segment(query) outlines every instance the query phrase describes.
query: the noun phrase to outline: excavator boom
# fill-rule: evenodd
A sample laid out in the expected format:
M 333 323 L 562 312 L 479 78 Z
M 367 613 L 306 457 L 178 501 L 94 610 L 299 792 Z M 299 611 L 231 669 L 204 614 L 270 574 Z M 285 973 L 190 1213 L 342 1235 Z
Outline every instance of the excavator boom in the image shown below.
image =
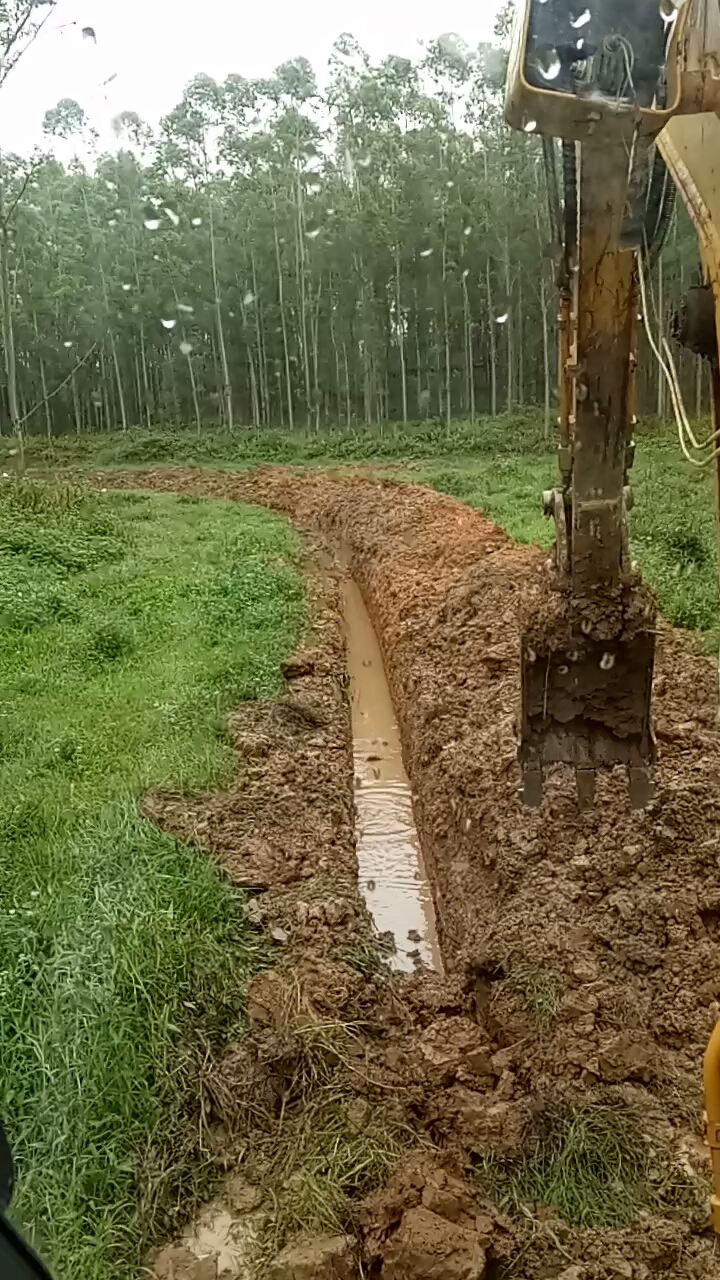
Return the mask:
M 654 745 L 651 724 L 651 696 L 655 647 L 655 607 L 629 558 L 628 515 L 631 506 L 630 473 L 633 461 L 640 273 L 667 225 L 666 202 L 673 191 L 654 145 L 659 134 L 683 108 L 690 0 L 596 0 L 585 10 L 573 0 L 528 0 L 518 13 L 509 69 L 506 112 L 510 123 L 527 132 L 543 134 L 549 178 L 557 171 L 555 138 L 562 139 L 563 206 L 558 249 L 560 297 L 559 444 L 560 485 L 545 495 L 545 512 L 555 520 L 556 535 L 551 567 L 551 590 L 526 625 L 522 643 L 522 727 L 520 755 L 525 803 L 542 803 L 544 767 L 560 761 L 575 766 L 580 806 L 592 804 L 598 766 L 626 766 L 632 805 L 643 808 L 650 798 Z

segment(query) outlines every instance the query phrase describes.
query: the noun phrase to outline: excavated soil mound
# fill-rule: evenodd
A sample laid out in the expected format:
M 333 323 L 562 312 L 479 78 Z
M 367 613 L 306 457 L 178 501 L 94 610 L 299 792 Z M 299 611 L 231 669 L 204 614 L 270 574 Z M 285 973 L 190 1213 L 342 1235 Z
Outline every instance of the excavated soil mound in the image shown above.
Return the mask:
M 696 652 L 691 638 L 660 624 L 654 704 L 659 750 L 656 797 L 646 812 L 631 812 L 624 775 L 601 777 L 594 812 L 579 814 L 570 771 L 559 769 L 549 777 L 543 807 L 533 813 L 520 807 L 516 750 L 520 618 L 532 593 L 542 589 L 542 554 L 516 545 L 481 515 L 432 490 L 350 474 L 263 469 L 238 475 L 172 468 L 99 477 L 103 485 L 161 489 L 262 503 L 341 542 L 378 633 L 398 716 L 450 984 L 438 996 L 434 979 L 413 979 L 415 998 L 382 1018 L 373 1057 L 384 1078 L 412 1092 L 414 1124 L 459 1165 L 439 1175 L 425 1167 L 408 1179 L 407 1170 L 367 1207 L 364 1231 L 369 1264 L 382 1276 L 563 1276 L 565 1280 L 612 1276 L 720 1276 L 692 1180 L 706 1172 L 698 1140 L 701 1129 L 700 1063 L 705 1043 L 720 1012 L 720 738 L 716 724 L 717 676 L 714 663 Z M 620 1116 L 648 1155 L 649 1211 L 613 1231 L 582 1231 L 545 1223 L 542 1211 L 523 1227 L 479 1204 L 464 1182 L 449 1193 L 446 1179 L 539 1151 L 554 1118 L 599 1115 Z M 278 852 L 272 838 L 252 864 L 262 881 Z M 302 875 L 304 837 L 291 857 Z M 287 773 L 288 804 L 298 778 Z M 324 870 L 332 847 L 326 830 Z M 238 800 L 247 825 L 247 798 Z M 217 822 L 208 843 L 219 842 Z

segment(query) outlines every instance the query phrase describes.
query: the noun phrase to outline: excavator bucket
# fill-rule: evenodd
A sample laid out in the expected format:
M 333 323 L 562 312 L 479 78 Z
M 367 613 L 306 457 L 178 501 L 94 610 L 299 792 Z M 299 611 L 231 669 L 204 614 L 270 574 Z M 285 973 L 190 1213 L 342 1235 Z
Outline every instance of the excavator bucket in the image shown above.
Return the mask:
M 624 765 L 628 771 L 631 806 L 644 809 L 652 795 L 651 769 L 655 752 L 650 720 L 650 710 L 656 637 L 652 624 L 622 632 L 612 640 L 593 637 L 587 625 L 539 638 L 532 628 L 522 637 L 522 726 L 520 756 L 523 778 L 523 802 L 537 808 L 542 800 L 544 767 L 561 762 L 575 767 L 580 808 L 588 808 L 593 804 L 597 767 Z

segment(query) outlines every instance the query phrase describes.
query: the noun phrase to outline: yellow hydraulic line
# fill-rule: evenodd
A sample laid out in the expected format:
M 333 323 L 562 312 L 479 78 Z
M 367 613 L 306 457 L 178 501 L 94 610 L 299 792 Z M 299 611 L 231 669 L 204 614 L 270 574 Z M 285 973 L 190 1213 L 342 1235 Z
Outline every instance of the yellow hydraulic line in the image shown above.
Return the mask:
M 713 1191 L 711 1203 L 711 1220 L 714 1231 L 720 1235 L 720 1022 L 718 1022 L 708 1045 L 704 1061 L 704 1079 L 705 1103 L 707 1118 L 707 1139 L 711 1154 Z

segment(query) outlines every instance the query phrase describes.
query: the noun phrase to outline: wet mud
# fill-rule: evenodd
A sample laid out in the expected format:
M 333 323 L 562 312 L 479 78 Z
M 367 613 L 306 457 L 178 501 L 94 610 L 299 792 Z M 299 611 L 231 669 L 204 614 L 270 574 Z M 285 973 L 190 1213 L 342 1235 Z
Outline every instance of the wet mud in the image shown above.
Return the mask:
M 519 801 L 517 750 L 520 625 L 545 590 L 541 552 L 517 545 L 478 513 L 427 489 L 362 476 L 266 468 L 242 475 L 172 468 L 99 477 L 99 483 L 163 489 L 263 503 L 346 548 L 382 649 L 415 802 L 414 811 L 434 900 L 445 978 L 429 972 L 359 980 L 348 960 L 348 937 L 362 943 L 368 911 L 357 895 L 352 815 L 340 797 L 352 783 L 353 747 L 348 706 L 335 712 L 338 751 L 328 795 L 329 810 L 343 817 L 332 842 L 317 805 L 320 859 L 307 852 L 308 840 L 290 842 L 296 861 L 282 894 L 267 896 L 267 924 L 296 939 L 309 966 L 304 1005 L 373 1024 L 363 1047 L 364 1096 L 434 1149 L 407 1161 L 355 1219 L 366 1275 L 526 1277 L 530 1280 L 720 1276 L 717 1246 L 706 1228 L 707 1162 L 702 1146 L 701 1058 L 720 1009 L 720 746 L 715 663 L 697 651 L 693 639 L 659 623 L 654 701 L 658 754 L 656 799 L 641 814 L 631 810 L 624 773 L 602 775 L 594 811 L 579 813 L 571 771 L 559 768 L 550 774 L 542 809 L 528 813 Z M 541 1202 L 507 1213 L 482 1177 L 490 1160 L 510 1169 L 541 1154 L 551 1119 L 613 1113 L 648 1160 L 645 1207 L 612 1226 L 582 1227 Z M 300 883 L 305 869 L 315 891 L 338 896 L 329 947 Z M 278 1007 L 288 1008 L 281 979 L 256 993 L 253 1026 L 275 1026 Z M 268 879 L 286 874 L 280 857 L 268 862 Z M 323 742 L 306 740 L 315 770 Z M 286 819 L 291 819 L 293 787 L 288 784 Z
M 442 964 L 436 930 L 434 905 L 415 823 L 410 785 L 404 768 L 400 735 L 385 673 L 382 653 L 359 589 L 348 573 L 343 580 L 344 621 L 353 728 L 357 854 L 360 888 L 378 933 L 390 937 L 389 967 L 407 972 L 422 964 L 441 972 Z

